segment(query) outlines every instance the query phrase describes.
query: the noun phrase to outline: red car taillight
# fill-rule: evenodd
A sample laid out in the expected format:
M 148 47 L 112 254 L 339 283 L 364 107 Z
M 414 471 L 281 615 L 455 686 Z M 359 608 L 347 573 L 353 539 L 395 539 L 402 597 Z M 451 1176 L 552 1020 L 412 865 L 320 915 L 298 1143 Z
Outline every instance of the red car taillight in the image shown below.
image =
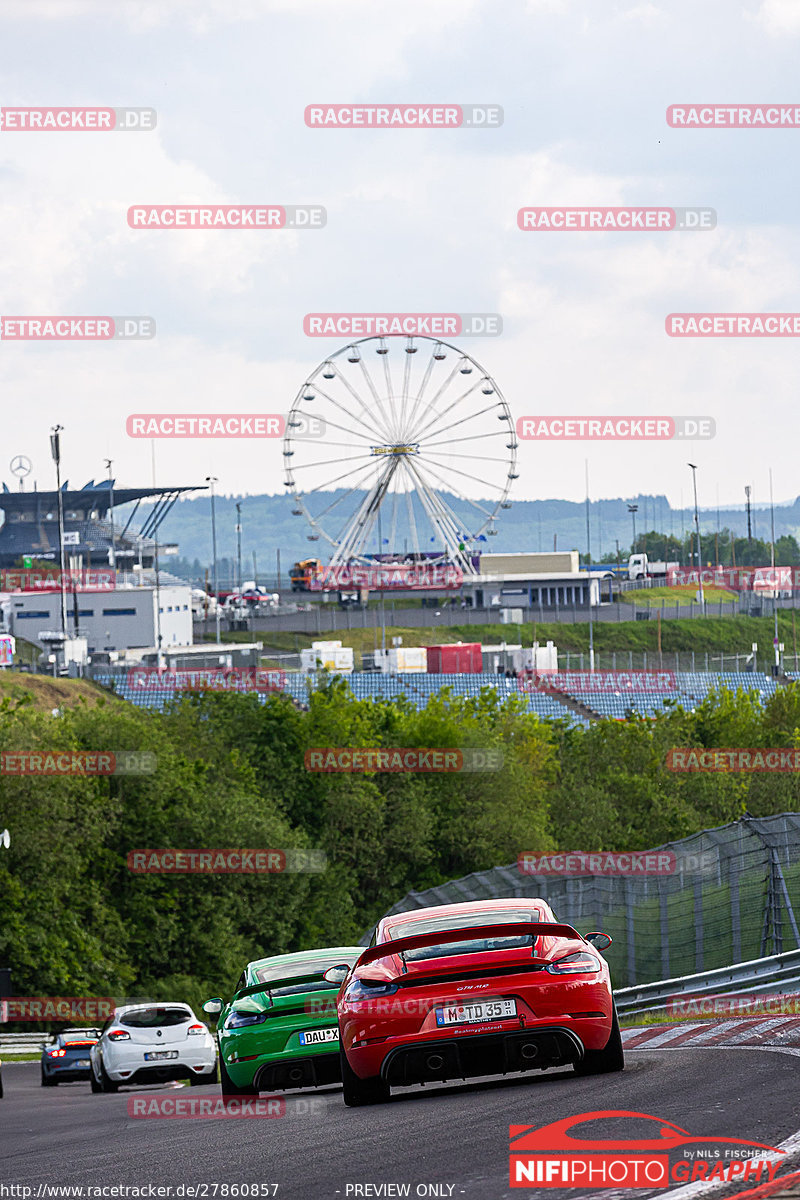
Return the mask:
M 117 1041 L 126 1040 L 130 1040 L 130 1035 L 126 1030 L 116 1028 L 109 1030 L 108 1035 L 109 1040 Z
M 208 1032 L 206 1026 L 202 1024 L 196 1024 L 189 1026 L 186 1034 L 190 1036 L 195 1035 L 195 1036 L 202 1035 Z
M 576 951 L 548 965 L 546 969 L 550 974 L 593 973 L 601 971 L 601 964 L 592 954 L 582 951 Z

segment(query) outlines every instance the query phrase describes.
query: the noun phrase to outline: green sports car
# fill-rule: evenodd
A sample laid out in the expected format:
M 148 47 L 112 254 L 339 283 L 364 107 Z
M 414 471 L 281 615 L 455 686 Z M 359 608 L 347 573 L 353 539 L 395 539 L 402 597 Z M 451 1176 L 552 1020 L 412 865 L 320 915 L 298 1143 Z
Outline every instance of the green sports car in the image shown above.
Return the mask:
M 325 979 L 326 972 L 345 963 L 353 965 L 363 952 L 363 947 L 339 947 L 274 956 L 249 963 L 238 980 L 230 1003 L 216 996 L 203 1005 L 204 1012 L 216 1017 L 222 1094 L 250 1096 L 259 1092 L 321 1086 L 341 1081 L 336 999 L 342 976 Z

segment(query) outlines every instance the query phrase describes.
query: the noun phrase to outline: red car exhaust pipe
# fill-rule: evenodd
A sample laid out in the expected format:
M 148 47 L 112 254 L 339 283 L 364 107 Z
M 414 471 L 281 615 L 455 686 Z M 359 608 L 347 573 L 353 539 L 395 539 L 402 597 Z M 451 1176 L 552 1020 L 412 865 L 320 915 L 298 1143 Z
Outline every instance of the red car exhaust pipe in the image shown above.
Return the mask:
M 426 1067 L 433 1072 L 441 1070 L 444 1064 L 444 1059 L 442 1055 L 438 1054 L 431 1054 L 426 1060 Z

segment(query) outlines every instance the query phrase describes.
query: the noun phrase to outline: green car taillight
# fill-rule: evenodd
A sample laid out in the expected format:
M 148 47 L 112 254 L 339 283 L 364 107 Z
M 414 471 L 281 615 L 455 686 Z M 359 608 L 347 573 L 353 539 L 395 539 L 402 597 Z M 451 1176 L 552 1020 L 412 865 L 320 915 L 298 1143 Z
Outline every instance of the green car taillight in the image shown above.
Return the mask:
M 225 1029 L 236 1029 L 261 1024 L 267 1019 L 268 1014 L 266 1011 L 258 1013 L 248 1013 L 233 1010 L 229 1015 L 225 1022 Z

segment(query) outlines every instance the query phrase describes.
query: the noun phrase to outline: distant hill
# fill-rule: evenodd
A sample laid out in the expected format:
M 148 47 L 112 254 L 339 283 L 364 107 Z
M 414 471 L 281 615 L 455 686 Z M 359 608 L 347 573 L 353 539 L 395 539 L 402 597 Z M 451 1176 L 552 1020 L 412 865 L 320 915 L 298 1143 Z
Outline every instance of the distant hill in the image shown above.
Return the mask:
M 220 560 L 236 561 L 236 501 L 242 504 L 243 576 L 252 578 L 253 550 L 256 554 L 259 576 L 273 577 L 276 570 L 276 553 L 280 551 L 282 576 L 295 559 L 315 556 L 327 560 L 330 551 L 323 539 L 315 542 L 306 539 L 311 530 L 303 517 L 291 515 L 292 503 L 285 495 L 218 496 L 216 500 L 217 549 Z M 586 549 L 586 503 L 548 499 L 516 502 L 498 516 L 497 534 L 480 544 L 486 552 L 537 551 Z M 632 523 L 627 504 L 637 503 L 636 532 L 653 529 L 678 536 L 692 527 L 692 511 L 672 509 L 665 496 L 641 496 L 599 500 L 590 504 L 591 555 L 595 560 L 607 552 L 615 552 L 618 539 L 622 558 L 627 557 L 632 539 Z M 205 495 L 177 502 L 161 527 L 161 541 L 179 543 L 181 559 L 208 565 L 211 560 L 211 498 Z M 775 508 L 775 536 L 800 534 L 800 498 L 790 504 Z M 318 502 L 317 513 L 335 504 L 341 527 L 364 493 L 353 493 L 344 501 L 345 493 L 326 493 Z M 719 528 L 730 527 L 739 537 L 747 534 L 744 509 L 719 509 Z M 752 512 L 754 536 L 769 539 L 769 510 L 760 508 Z M 701 535 L 711 537 L 718 526 L 717 508 L 701 510 Z M 395 539 L 398 546 L 412 544 L 407 522 L 398 508 Z M 468 529 L 469 509 L 454 496 L 445 497 Z M 388 538 L 388 515 L 381 532 Z M 377 537 L 369 550 L 378 551 Z

